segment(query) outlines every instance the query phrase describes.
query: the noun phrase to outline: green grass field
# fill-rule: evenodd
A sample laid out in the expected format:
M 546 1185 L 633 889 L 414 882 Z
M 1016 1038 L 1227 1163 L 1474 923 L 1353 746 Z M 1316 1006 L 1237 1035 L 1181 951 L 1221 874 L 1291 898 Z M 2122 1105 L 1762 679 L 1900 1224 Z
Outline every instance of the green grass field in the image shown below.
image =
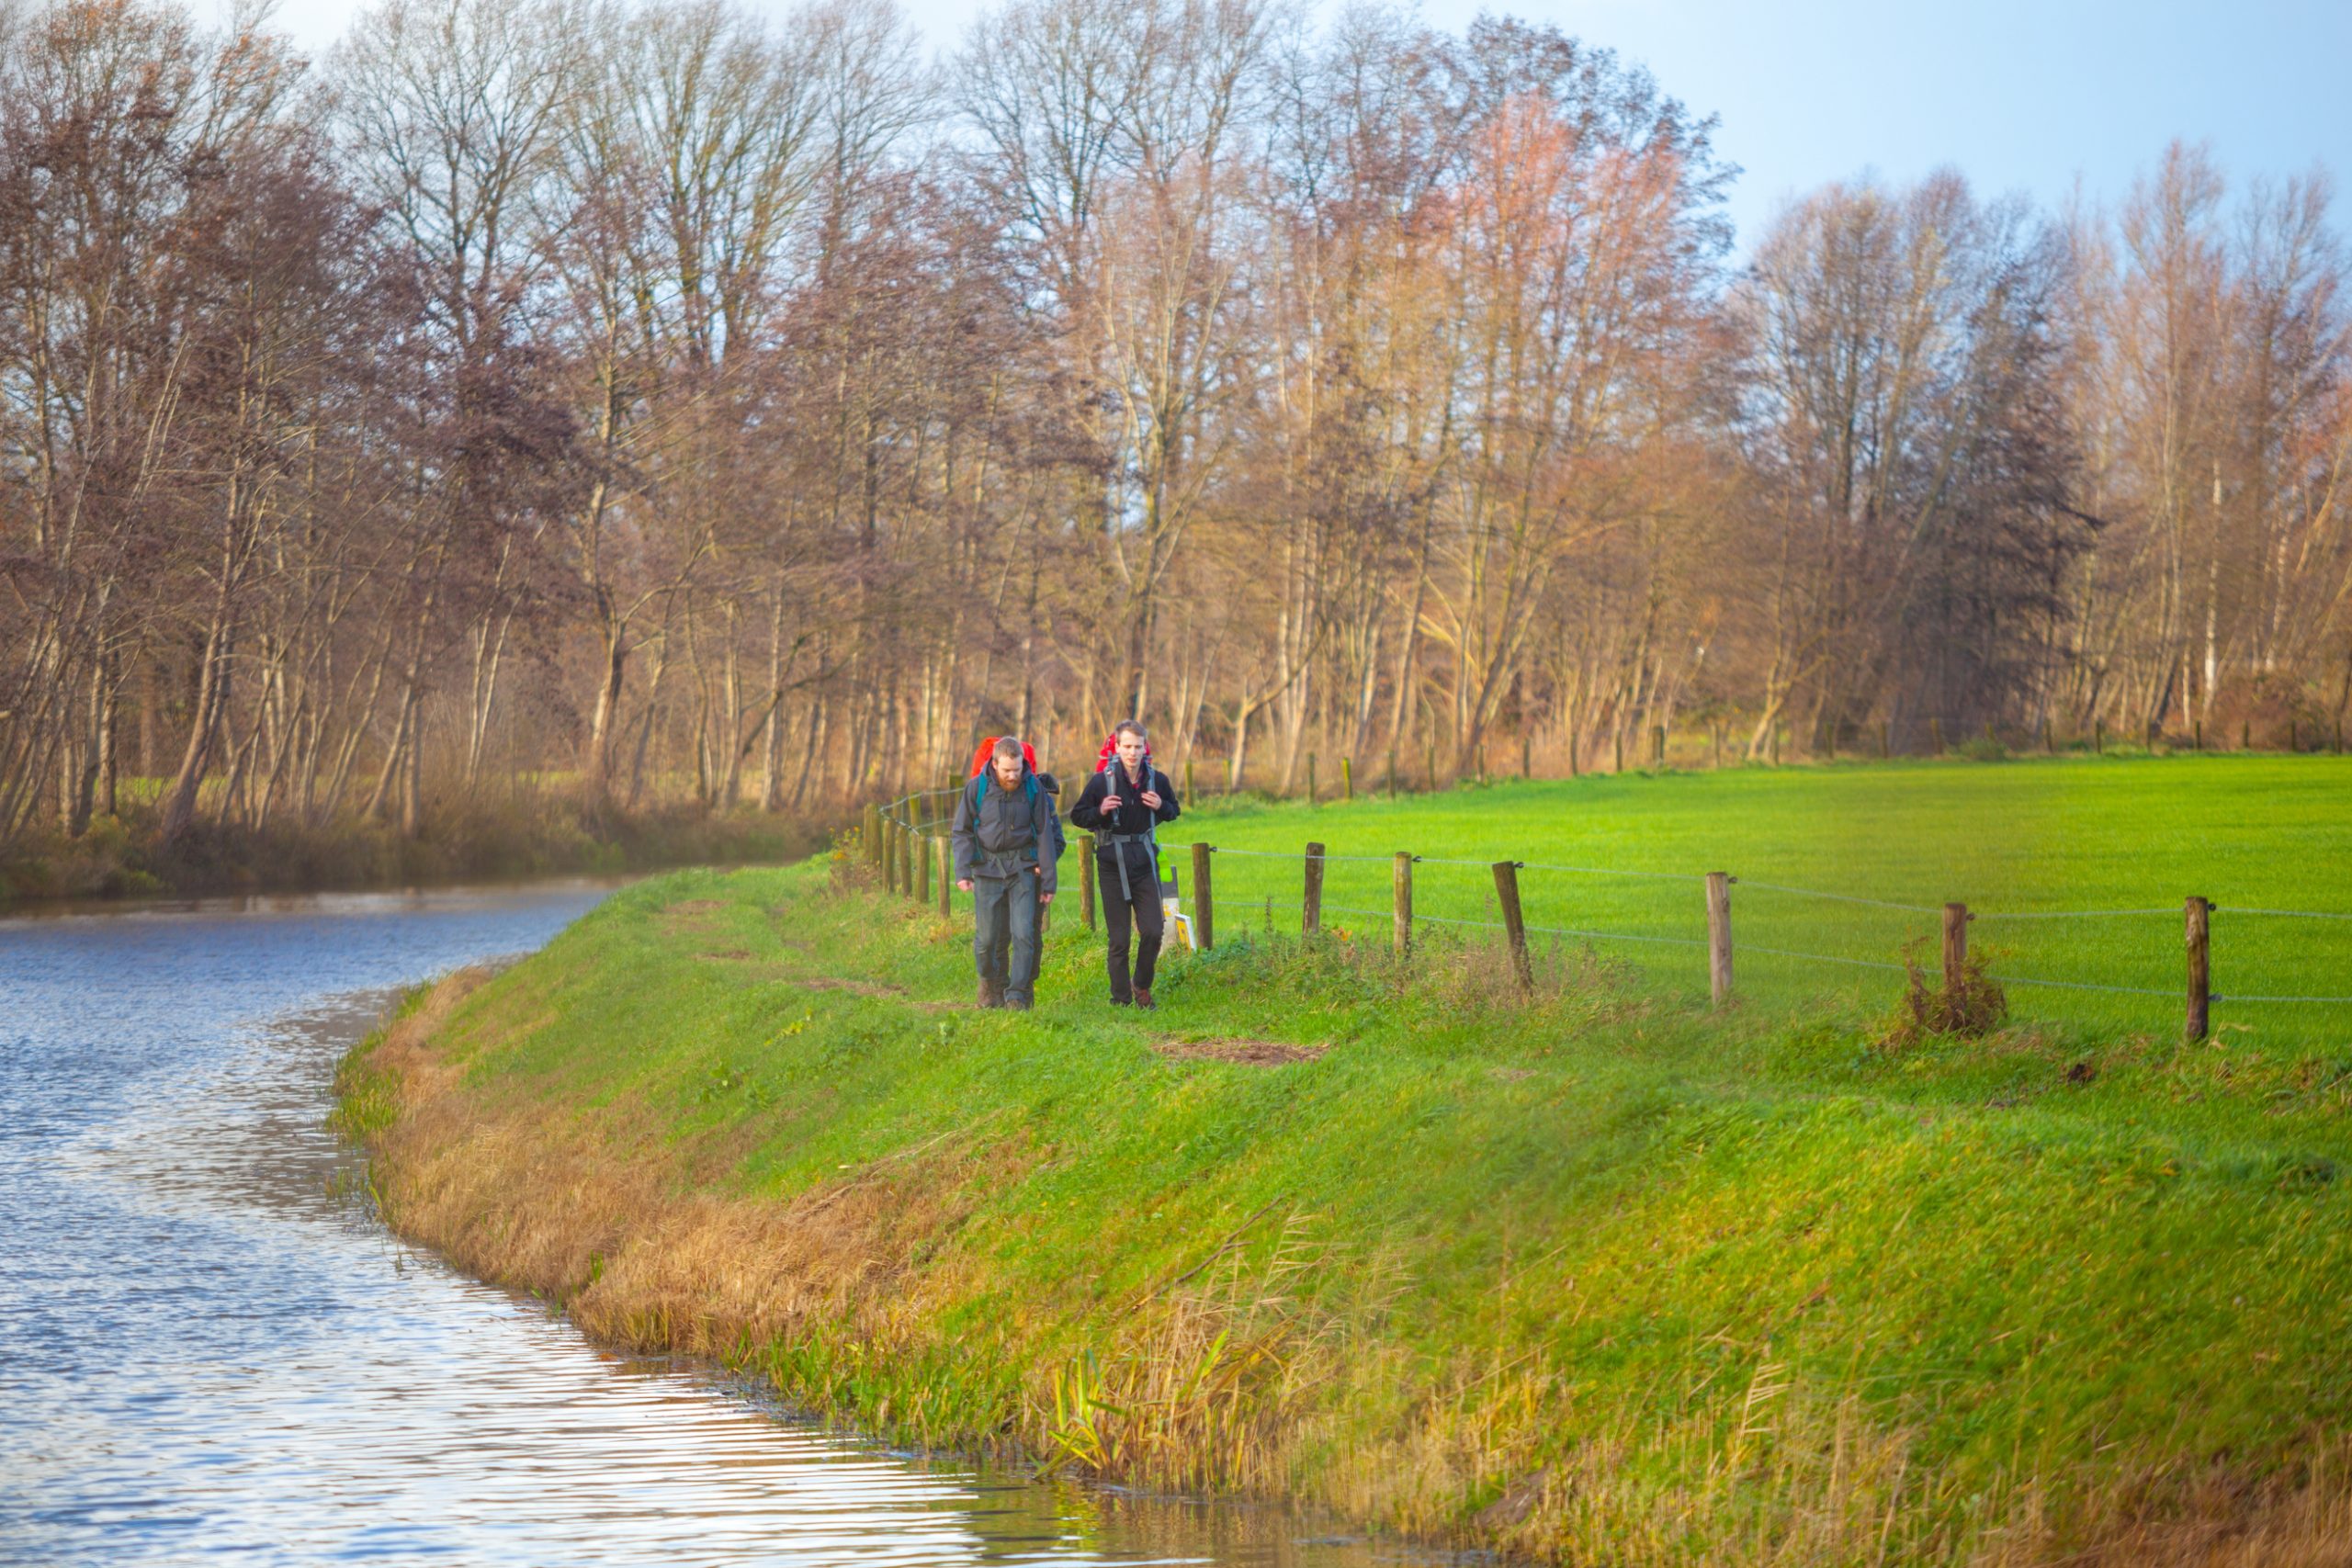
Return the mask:
M 2012 1015 L 2099 1029 L 2177 1029 L 2185 981 L 2182 903 L 2191 894 L 2211 898 L 2215 1025 L 2290 1043 L 2352 1039 L 2352 758 L 2203 756 L 1888 765 L 1585 777 L 1322 807 L 1209 799 L 1163 832 L 1164 844 L 1212 841 L 1220 929 L 1298 931 L 1304 844 L 1327 845 L 1326 922 L 1378 940 L 1388 931 L 1393 852 L 1429 856 L 1415 871 L 1416 915 L 1495 921 L 1491 860 L 1518 859 L 1528 925 L 1604 936 L 1533 936 L 1535 942 L 1585 943 L 1686 997 L 1705 990 L 1703 872 L 1733 873 L 1736 967 L 1741 991 L 1770 1002 L 1886 998 L 1903 983 L 1894 965 L 1912 941 L 1933 970 L 1941 904 L 1960 899 L 1976 912 L 1970 942 L 2009 984 Z M 2335 998 L 2334 1002 L 2232 1001 L 2231 996 Z M 1189 878 L 1182 850 L 1168 858 Z
M 1171 964 L 1152 1016 L 1102 1007 L 1099 942 L 1057 913 L 1035 1014 L 971 1012 L 968 930 L 874 889 L 852 859 L 638 884 L 469 999 L 438 1038 L 474 1132 L 438 1155 L 474 1187 L 385 1170 L 388 1213 L 488 1273 L 546 1291 L 637 1337 L 722 1347 L 798 1400 L 916 1443 L 1007 1441 L 1151 1486 L 1242 1486 L 1317 1500 L 1355 1519 L 1588 1563 L 2341 1562 L 2352 1394 L 2352 1120 L 2346 1009 L 2238 1016 L 2205 1044 L 2182 1044 L 2171 1001 L 2058 992 L 1989 1037 L 1880 1044 L 1896 976 L 1741 963 L 1752 1005 L 1714 1015 L 1680 949 L 1546 948 L 1531 1003 L 1512 997 L 1491 951 L 1442 926 L 1402 965 L 1376 940 L 1301 942 L 1283 932 L 1296 867 L 1226 856 L 1216 951 Z M 1926 905 L 1954 896 L 1993 910 L 2160 908 L 2195 891 L 2218 899 L 2216 968 L 2284 991 L 2347 992 L 2337 922 L 2232 923 L 2232 905 L 2352 910 L 2344 763 L 2211 759 L 1742 773 L 1498 787 L 1350 807 L 1216 806 L 1184 818 L 1226 849 L 1393 852 L 1745 877 Z M 602 1161 L 648 1172 L 653 1189 L 817 1219 L 878 1190 L 894 1216 L 862 1283 L 820 1292 L 760 1282 L 758 1299 L 818 1299 L 783 1317 L 729 1307 L 742 1249 L 707 1279 L 679 1279 L 676 1215 L 565 1217 Z M 2160 987 L 2177 977 L 2178 916 L 2030 923 L 2002 967 Z M 1532 922 L 1662 935 L 1699 929 L 1698 885 L 1530 872 Z M 1741 886 L 1735 921 L 1747 942 L 1890 960 L 1908 928 L 1900 914 Z M 1424 868 L 1422 908 L 1483 919 L 1481 872 L 1447 882 Z M 1341 864 L 1329 901 L 1385 910 L 1387 867 Z M 1271 1066 L 1203 1055 L 1231 1040 L 1287 1043 L 1319 1055 Z M 2190 1550 L 2192 1516 L 2251 1543 L 2236 1557 Z M 383 1124 L 363 1051 L 345 1087 Z

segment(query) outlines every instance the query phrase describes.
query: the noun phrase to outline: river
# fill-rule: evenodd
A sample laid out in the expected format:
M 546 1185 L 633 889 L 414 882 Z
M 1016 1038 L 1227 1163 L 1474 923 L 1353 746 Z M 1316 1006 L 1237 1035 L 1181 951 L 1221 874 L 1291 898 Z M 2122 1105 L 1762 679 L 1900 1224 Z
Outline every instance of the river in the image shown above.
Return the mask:
M 45 1564 L 182 1562 L 729 1563 L 1184 1562 L 1344 1568 L 1398 1557 L 1345 1539 L 1323 1539 L 1285 1511 L 1130 1495 L 891 1451 L 790 1416 L 720 1371 L 602 1351 L 539 1303 L 465 1278 L 388 1234 L 351 1192 L 356 1156 L 324 1128 L 334 1066 L 403 986 L 469 962 L 529 951 L 602 897 L 598 886 L 570 882 L 521 888 L 225 900 L 0 919 L 0 1562 Z

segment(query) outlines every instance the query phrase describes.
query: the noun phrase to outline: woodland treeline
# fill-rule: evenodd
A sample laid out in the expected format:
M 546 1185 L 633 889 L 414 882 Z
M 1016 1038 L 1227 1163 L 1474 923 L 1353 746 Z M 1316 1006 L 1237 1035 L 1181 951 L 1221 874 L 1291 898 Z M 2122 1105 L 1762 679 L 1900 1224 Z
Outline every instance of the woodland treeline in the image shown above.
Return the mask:
M 87 0 L 0 14 L 0 846 L 138 810 L 161 836 L 377 820 L 403 834 L 505 795 L 573 803 L 590 823 L 665 804 L 808 812 L 941 775 L 981 732 L 1018 729 L 1066 756 L 1130 712 L 1152 724 L 1159 754 L 1287 784 L 1305 757 L 1532 758 L 1551 769 L 1657 728 L 1729 727 L 1736 748 L 1814 754 L 1893 737 L 2200 726 L 2272 744 L 2325 735 L 2352 699 L 2352 337 L 2326 175 L 2232 188 L 2204 152 L 2175 146 L 2113 204 L 2053 212 L 1974 192 L 1960 175 L 1814 190 L 1736 253 L 1712 122 L 1610 51 L 1507 18 L 1450 35 L 1372 9 L 1316 28 L 1264 0 L 1006 0 L 935 62 L 881 0 L 821 0 L 773 25 L 721 0 L 383 0 L 316 62 L 254 23 L 211 29 L 171 5 Z

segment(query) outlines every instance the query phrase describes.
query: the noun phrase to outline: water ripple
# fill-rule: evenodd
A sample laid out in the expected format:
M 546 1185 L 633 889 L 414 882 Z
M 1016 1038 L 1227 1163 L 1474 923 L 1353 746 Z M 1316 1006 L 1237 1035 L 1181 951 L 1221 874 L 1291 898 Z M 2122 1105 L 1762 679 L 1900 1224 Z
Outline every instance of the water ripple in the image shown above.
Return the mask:
M 602 895 L 594 886 L 271 899 L 0 922 L 0 1423 L 13 1451 L 0 1487 L 0 1562 L 254 1562 L 875 1564 L 1161 1562 L 1339 1566 L 1374 1560 L 1362 1547 L 1306 1541 L 1280 1512 L 1148 1499 L 918 1461 L 790 1420 L 707 1368 L 600 1350 L 537 1303 L 480 1284 L 401 1245 L 334 1190 L 351 1157 L 322 1125 L 334 1063 L 401 985 L 484 956 L 532 948 Z

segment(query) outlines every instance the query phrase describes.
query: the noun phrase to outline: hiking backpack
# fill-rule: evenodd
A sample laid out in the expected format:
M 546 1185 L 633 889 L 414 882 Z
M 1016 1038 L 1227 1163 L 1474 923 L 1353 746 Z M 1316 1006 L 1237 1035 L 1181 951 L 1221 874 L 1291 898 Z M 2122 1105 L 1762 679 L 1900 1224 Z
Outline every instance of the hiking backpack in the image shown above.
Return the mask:
M 965 793 L 969 815 L 976 819 L 990 760 L 1001 737 L 988 737 L 981 739 L 973 756 Z M 1024 740 L 1021 742 L 1024 782 L 1058 800 L 1058 784 L 1052 775 L 1037 771 L 1034 747 Z M 1066 848 L 1066 832 L 1057 808 L 1048 813 L 1053 857 L 1058 863 Z

